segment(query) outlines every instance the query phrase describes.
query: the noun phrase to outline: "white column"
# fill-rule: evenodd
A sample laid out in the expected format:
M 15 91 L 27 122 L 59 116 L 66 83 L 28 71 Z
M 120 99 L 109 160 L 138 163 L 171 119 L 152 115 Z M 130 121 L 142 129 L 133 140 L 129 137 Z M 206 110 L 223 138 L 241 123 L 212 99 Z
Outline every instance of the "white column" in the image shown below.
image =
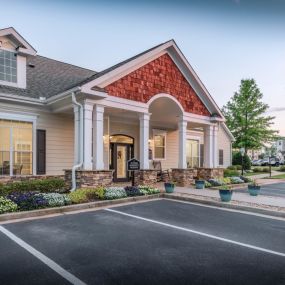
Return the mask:
M 214 168 L 218 167 L 219 163 L 218 152 L 218 126 L 213 126 L 213 166 Z
M 103 170 L 104 168 L 104 161 L 103 156 L 104 150 L 103 135 L 104 117 L 103 119 L 104 111 L 104 107 L 99 105 L 95 105 L 94 107 L 93 114 L 93 169 L 96 170 Z
M 182 118 L 180 118 L 180 120 L 178 124 L 179 134 L 179 155 L 178 168 L 182 169 L 186 169 L 187 168 L 186 151 L 186 142 L 187 122 Z
M 140 168 L 143 169 L 149 169 L 149 162 L 148 151 L 149 131 L 149 126 L 150 114 L 144 113 L 140 115 Z
M 79 107 L 75 105 L 74 104 L 73 110 L 74 108 L 74 164 L 78 164 L 79 162 Z
M 86 170 L 92 170 L 92 120 L 93 108 L 94 104 L 93 102 L 85 101 L 83 105 L 84 113 L 84 120 L 83 118 L 84 124 L 84 148 L 83 161 L 84 161 L 83 165 L 83 169 Z
M 209 125 L 204 128 L 204 167 L 209 168 L 213 168 L 214 163 L 213 160 L 213 126 Z

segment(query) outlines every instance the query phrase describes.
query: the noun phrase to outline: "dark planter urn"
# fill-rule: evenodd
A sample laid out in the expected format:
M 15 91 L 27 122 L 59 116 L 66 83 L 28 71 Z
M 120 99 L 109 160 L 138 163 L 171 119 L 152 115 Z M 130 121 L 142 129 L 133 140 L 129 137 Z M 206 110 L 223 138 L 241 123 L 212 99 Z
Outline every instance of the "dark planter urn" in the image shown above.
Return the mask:
M 259 195 L 260 190 L 261 188 L 260 186 L 252 185 L 248 185 L 248 191 L 251 196 L 255 196 Z
M 205 181 L 203 180 L 195 180 L 195 185 L 196 189 L 204 189 L 205 187 Z
M 164 185 L 166 193 L 173 193 L 174 192 L 175 184 L 173 183 L 165 182 Z
M 220 196 L 222 202 L 227 202 L 231 201 L 232 196 L 232 192 L 234 191 L 230 190 L 221 190 L 220 188 L 219 192 Z

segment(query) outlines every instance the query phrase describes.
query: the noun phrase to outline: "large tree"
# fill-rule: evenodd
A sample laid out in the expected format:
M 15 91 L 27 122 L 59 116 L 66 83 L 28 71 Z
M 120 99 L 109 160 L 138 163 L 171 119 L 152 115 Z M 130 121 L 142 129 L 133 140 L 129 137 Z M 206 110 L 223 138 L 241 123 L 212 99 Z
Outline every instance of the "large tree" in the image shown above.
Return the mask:
M 235 137 L 235 141 L 233 145 L 234 148 L 245 148 L 246 153 L 248 149 L 259 149 L 267 143 L 276 140 L 278 131 L 272 130 L 273 121 L 274 117 L 265 115 L 268 110 L 269 106 L 262 101 L 263 95 L 260 91 L 256 83 L 253 79 L 246 79 L 241 81 L 239 91 L 235 93 L 228 103 L 224 106 L 222 110 L 225 117 L 227 125 Z

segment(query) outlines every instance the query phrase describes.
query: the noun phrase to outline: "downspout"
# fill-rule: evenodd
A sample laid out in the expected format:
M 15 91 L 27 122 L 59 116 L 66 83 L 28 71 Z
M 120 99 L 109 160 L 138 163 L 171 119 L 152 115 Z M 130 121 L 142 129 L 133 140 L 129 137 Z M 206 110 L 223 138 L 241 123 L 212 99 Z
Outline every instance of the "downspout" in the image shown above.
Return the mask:
M 72 92 L 72 101 L 73 105 L 76 105 L 79 109 L 79 132 L 78 146 L 79 150 L 78 154 L 79 158 L 79 163 L 74 165 L 72 168 L 72 189 L 70 190 L 71 192 L 76 190 L 76 170 L 81 167 L 82 167 L 83 163 L 83 139 L 84 135 L 83 130 L 83 107 L 76 99 L 75 92 Z

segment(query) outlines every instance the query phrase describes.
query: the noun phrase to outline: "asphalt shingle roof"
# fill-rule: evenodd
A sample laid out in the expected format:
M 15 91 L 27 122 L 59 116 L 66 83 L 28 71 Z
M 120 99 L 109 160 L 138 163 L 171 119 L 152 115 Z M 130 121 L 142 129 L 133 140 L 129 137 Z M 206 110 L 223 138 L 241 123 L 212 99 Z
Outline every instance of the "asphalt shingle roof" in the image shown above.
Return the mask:
M 86 69 L 69 64 L 61 62 L 41 56 L 37 55 L 38 56 L 27 56 L 27 88 L 23 89 L 1 85 L 0 86 L 0 93 L 10 94 L 29 97 L 34 98 L 44 97 L 49 98 L 53 96 L 61 93 L 71 88 L 71 86 L 76 86 L 85 79 L 91 76 L 96 74 L 96 72 L 91 70 Z M 34 67 L 29 66 L 33 65 Z

